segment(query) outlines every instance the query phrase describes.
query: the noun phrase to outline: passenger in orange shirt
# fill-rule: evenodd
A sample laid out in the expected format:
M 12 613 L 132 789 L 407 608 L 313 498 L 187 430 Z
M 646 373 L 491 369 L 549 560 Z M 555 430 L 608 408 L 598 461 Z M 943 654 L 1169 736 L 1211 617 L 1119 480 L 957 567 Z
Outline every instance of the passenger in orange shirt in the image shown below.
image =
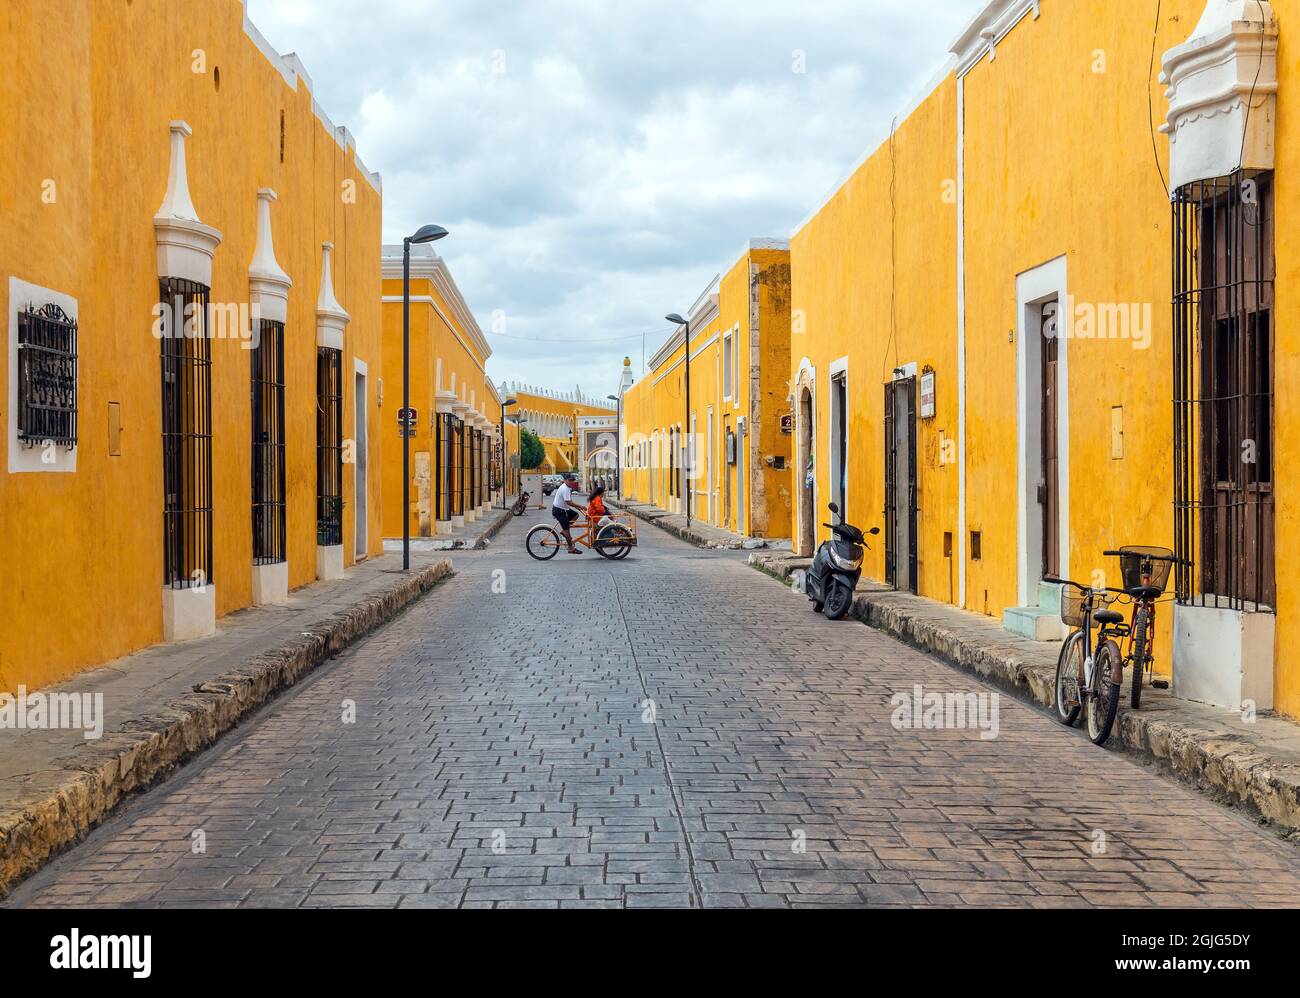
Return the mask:
M 606 488 L 602 485 L 597 485 L 590 494 L 587 510 L 588 519 L 594 523 L 599 524 L 601 520 L 609 515 L 608 510 L 602 498 Z

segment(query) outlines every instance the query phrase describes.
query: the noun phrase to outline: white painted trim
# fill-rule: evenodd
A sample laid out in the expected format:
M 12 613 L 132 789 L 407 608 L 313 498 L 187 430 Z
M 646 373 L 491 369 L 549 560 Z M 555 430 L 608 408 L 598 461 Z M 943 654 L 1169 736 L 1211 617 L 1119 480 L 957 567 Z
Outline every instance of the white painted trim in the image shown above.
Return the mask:
M 311 78 L 296 53 L 280 54 L 251 21 L 245 7 L 242 20 L 244 32 L 291 89 L 297 92 L 299 79 L 305 80 L 309 92 L 316 93 Z M 312 112 L 344 151 L 352 150 L 357 170 L 378 193 L 382 193 L 382 180 L 379 173 L 368 170 L 356 152 L 355 140 L 346 127 L 336 126 L 313 97 Z
M 1016 344 L 1017 522 L 1017 606 L 1036 605 L 1031 596 L 1037 585 L 1039 566 L 1034 563 L 1041 559 L 1041 541 L 1035 552 L 1030 551 L 1030 530 L 1037 499 L 1037 478 L 1027 473 L 1030 464 L 1041 461 L 1041 457 L 1031 452 L 1029 427 L 1036 423 L 1041 397 L 1031 397 L 1028 387 L 1030 336 L 1041 335 L 1038 329 L 1029 327 L 1027 320 L 1029 310 L 1055 298 L 1059 302 L 1057 347 L 1058 497 L 1058 563 L 1062 573 L 1069 573 L 1069 389 L 1067 359 L 1068 331 L 1068 259 L 1062 255 L 1016 276 L 1016 305 L 1017 321 Z M 1037 552 L 1039 559 L 1030 556 Z
M 899 366 L 891 372 L 891 381 L 900 381 L 918 377 L 918 362 L 912 361 Z
M 445 260 L 435 252 L 430 244 L 415 244 L 411 246 L 410 274 L 411 280 L 426 279 L 441 294 L 455 318 L 453 322 L 430 296 L 412 296 L 410 300 L 430 303 L 454 332 L 459 328 L 474 346 L 462 343 L 470 352 L 481 354 L 485 362 L 492 353 L 492 349 L 455 281 Z M 403 275 L 403 250 L 401 244 L 385 244 L 381 249 L 381 274 L 384 279 L 400 280 Z M 403 300 L 400 295 L 382 297 L 385 302 Z
M 992 62 L 996 57 L 996 47 L 1025 16 L 1032 13 L 1035 20 L 1040 16 L 1039 0 L 992 0 L 980 12 L 975 15 L 949 49 L 956 58 L 956 71 L 959 76 L 966 75 L 986 54 Z
M 958 509 L 956 537 L 956 555 L 958 563 L 958 606 L 965 608 L 967 593 L 967 535 L 966 396 L 966 306 L 965 283 L 965 116 L 964 75 L 957 78 L 957 229 L 956 252 L 957 328 L 956 332 L 958 411 Z
M 845 355 L 831 362 L 828 371 L 829 380 L 832 390 L 836 381 L 842 378 L 845 382 L 844 402 L 845 448 L 845 460 L 847 465 L 851 452 L 852 435 L 850 431 L 851 395 L 851 386 L 848 380 L 849 357 Z M 830 439 L 834 431 L 835 423 L 835 413 L 829 410 L 833 407 L 834 394 L 833 389 L 828 396 L 828 415 L 830 422 L 828 437 L 828 467 L 830 471 L 828 478 L 831 494 L 835 494 L 835 480 L 837 473 L 843 473 L 845 484 L 842 508 L 849 509 L 850 478 L 846 469 L 839 469 L 834 439 Z
M 74 473 L 77 468 L 77 446 L 53 448 L 54 463 L 44 463 L 42 457 L 46 448 L 22 445 L 18 439 L 18 313 L 29 305 L 40 307 L 50 303 L 57 304 L 70 318 L 79 319 L 77 298 L 10 276 L 8 292 L 9 335 L 8 356 L 8 408 L 7 469 L 9 473 L 49 472 L 54 473 Z M 81 377 L 85 330 L 78 326 L 78 357 L 76 387 L 78 440 L 84 436 L 88 423 Z

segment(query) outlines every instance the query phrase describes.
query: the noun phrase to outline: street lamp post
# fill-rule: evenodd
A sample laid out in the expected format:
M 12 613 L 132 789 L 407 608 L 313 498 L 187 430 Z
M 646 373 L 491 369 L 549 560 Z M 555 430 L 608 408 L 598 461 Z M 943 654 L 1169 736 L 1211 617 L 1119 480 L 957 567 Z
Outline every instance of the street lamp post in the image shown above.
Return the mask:
M 431 242 L 445 237 L 448 233 L 443 227 L 431 224 L 422 226 L 416 233 L 403 239 L 403 410 L 400 422 L 403 439 L 403 570 L 410 570 L 410 542 L 409 501 L 410 495 L 409 448 L 410 432 L 415 421 L 410 420 L 410 344 L 409 340 L 410 270 L 410 246 L 414 243 L 419 244 Z
M 615 489 L 621 502 L 621 488 L 622 455 L 621 442 L 621 393 L 620 396 L 608 395 L 607 398 L 616 402 L 616 452 Z
M 501 416 L 500 423 L 502 458 L 502 466 L 501 470 L 502 478 L 502 509 L 506 510 L 506 494 L 508 490 L 508 449 L 505 431 L 506 409 L 517 404 L 517 398 L 510 397 L 501 402 Z
M 687 441 L 684 458 L 686 483 L 686 524 L 688 531 L 691 524 L 693 457 L 690 434 L 690 390 L 691 386 L 690 375 L 690 328 L 689 321 L 676 313 L 671 313 L 665 317 L 669 321 L 684 328 L 685 403 L 685 418 L 683 426 L 683 437 Z

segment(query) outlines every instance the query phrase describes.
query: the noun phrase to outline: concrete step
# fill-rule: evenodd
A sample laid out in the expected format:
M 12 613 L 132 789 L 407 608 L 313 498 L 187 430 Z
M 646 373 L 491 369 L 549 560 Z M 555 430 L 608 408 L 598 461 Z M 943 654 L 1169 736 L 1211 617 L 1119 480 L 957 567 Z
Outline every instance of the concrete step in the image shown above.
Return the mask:
M 1054 611 L 1041 607 L 1012 607 L 1004 610 L 1003 625 L 1005 630 L 1032 640 L 1046 642 L 1063 640 L 1066 634 L 1066 629 L 1060 620 L 1059 608 Z
M 1058 615 L 1060 614 L 1062 585 L 1058 583 L 1051 583 L 1040 581 L 1037 588 L 1037 605 L 1042 609 Z

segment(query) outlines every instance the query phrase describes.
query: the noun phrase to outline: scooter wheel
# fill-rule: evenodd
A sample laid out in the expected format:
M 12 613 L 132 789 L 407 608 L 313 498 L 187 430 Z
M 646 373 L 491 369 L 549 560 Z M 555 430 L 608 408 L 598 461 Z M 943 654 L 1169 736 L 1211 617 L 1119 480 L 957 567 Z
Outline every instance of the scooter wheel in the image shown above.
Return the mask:
M 847 614 L 853 603 L 853 592 L 842 584 L 834 583 L 826 593 L 826 600 L 825 615 L 830 620 L 840 620 Z

